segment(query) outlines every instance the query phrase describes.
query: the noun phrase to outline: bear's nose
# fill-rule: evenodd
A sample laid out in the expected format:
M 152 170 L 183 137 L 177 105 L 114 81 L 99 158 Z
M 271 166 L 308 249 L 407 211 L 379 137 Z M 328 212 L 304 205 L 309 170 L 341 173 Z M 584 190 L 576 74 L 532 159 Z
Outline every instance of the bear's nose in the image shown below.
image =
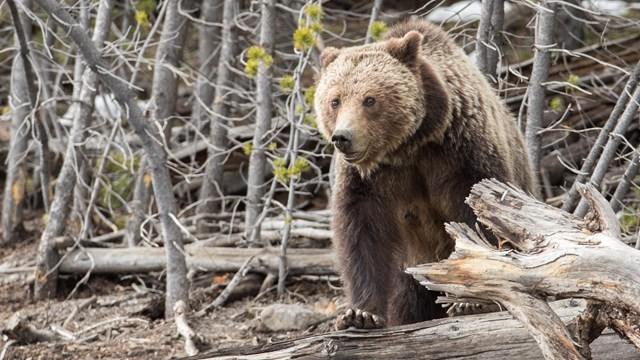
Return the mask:
M 332 134 L 331 140 L 335 147 L 342 152 L 348 152 L 351 146 L 352 142 L 352 135 L 350 130 L 337 130 Z

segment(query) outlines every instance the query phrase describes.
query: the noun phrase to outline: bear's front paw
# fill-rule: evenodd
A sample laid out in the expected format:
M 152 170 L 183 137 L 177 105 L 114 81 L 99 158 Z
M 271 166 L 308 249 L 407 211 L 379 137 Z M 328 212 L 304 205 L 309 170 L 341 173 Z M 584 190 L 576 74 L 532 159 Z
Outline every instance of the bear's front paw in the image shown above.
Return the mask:
M 386 321 L 381 317 L 360 309 L 354 309 L 348 308 L 343 315 L 338 316 L 336 323 L 336 330 L 343 330 L 352 327 L 359 329 L 376 329 L 386 327 Z

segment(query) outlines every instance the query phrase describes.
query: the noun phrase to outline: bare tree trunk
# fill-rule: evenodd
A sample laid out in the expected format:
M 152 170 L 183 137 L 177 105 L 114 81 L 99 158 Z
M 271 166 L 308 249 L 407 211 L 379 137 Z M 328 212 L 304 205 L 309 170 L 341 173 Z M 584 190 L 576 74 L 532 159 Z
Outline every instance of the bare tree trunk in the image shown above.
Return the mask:
M 214 197 L 222 197 L 222 184 L 224 165 L 224 160 L 227 155 L 228 140 L 227 135 L 229 108 L 225 103 L 230 93 L 229 89 L 233 86 L 234 73 L 230 70 L 237 47 L 235 39 L 234 11 L 235 1 L 231 0 L 224 0 L 222 43 L 216 76 L 215 94 L 213 104 L 213 115 L 210 121 L 210 139 L 211 145 L 208 149 L 208 160 L 205 168 L 204 179 L 199 196 L 200 203 L 196 210 L 196 214 L 210 214 L 216 212 L 219 207 L 219 201 L 215 201 Z M 199 221 L 198 226 L 198 232 L 208 232 L 210 229 L 204 221 Z
M 635 67 L 618 99 L 618 100 L 605 125 L 600 131 L 595 143 L 581 167 L 579 174 L 567 194 L 562 207 L 563 211 L 573 211 L 579 196 L 577 189 L 577 185 L 585 182 L 599 158 L 605 145 L 607 142 L 611 133 L 617 126 L 620 116 L 626 108 L 630 98 L 636 88 L 637 84 L 640 79 L 640 62 L 638 62 Z
M 375 0 L 372 8 L 371 15 L 365 38 L 365 44 L 367 44 L 371 43 L 373 39 L 372 36 L 371 31 L 373 24 L 377 21 L 380 10 L 381 9 L 383 4 L 383 0 Z
M 172 316 L 173 307 L 179 299 L 188 304 L 188 283 L 186 275 L 186 262 L 182 252 L 183 246 L 182 234 L 179 227 L 174 221 L 177 208 L 169 171 L 166 165 L 166 152 L 159 142 L 161 136 L 158 129 L 145 120 L 142 112 L 135 100 L 135 96 L 129 87 L 111 73 L 103 70 L 110 69 L 99 52 L 84 31 L 66 11 L 56 2 L 52 0 L 35 0 L 46 12 L 53 16 L 78 46 L 87 64 L 109 88 L 120 105 L 128 111 L 128 118 L 146 151 L 150 165 L 154 190 L 159 211 L 167 258 L 167 290 L 165 316 Z
M 640 86 L 637 86 L 631 97 L 629 103 L 620 116 L 618 122 L 609 138 L 595 167 L 592 175 L 589 181 L 594 187 L 599 188 L 609 166 L 614 157 L 619 146 L 624 138 L 626 130 L 634 119 L 636 118 L 640 103 Z M 579 202 L 574 214 L 582 218 L 587 213 L 588 206 L 584 199 Z
M 11 139 L 8 157 L 7 176 L 5 184 L 2 212 L 2 223 L 3 243 L 10 243 L 19 239 L 24 230 L 23 223 L 23 208 L 27 176 L 26 169 L 27 145 L 30 133 L 30 127 L 28 119 L 31 113 L 28 85 L 25 67 L 25 60 L 20 56 L 15 56 L 11 73 L 11 95 L 9 99 L 9 104 L 11 112 Z M 24 28 L 16 26 L 16 47 L 20 50 L 20 42 L 17 34 L 24 37 L 27 42 L 31 37 L 30 27 Z M 12 15 L 16 7 L 14 1 L 10 0 Z M 17 19 L 13 18 L 14 24 L 21 18 L 27 18 L 20 14 Z M 26 2 L 22 5 L 27 6 Z
M 149 205 L 151 199 L 152 191 L 151 177 L 149 173 L 146 156 L 142 156 L 139 167 L 134 186 L 133 199 L 130 204 L 131 212 L 131 218 L 126 222 L 125 243 L 130 247 L 136 246 L 140 242 L 141 238 L 142 225 L 146 216 Z
M 252 231 L 256 231 L 256 240 L 260 240 L 260 224 L 257 220 L 262 210 L 262 198 L 265 192 L 265 148 L 267 144 L 267 134 L 271 127 L 271 121 L 273 114 L 272 83 L 272 75 L 271 66 L 260 60 L 257 77 L 257 105 L 256 124 L 251 151 L 248 175 L 247 192 L 247 208 L 245 220 L 245 236 L 250 241 L 254 241 L 251 237 Z M 261 4 L 261 17 L 260 46 L 270 57 L 273 51 L 274 37 L 275 0 L 263 0 Z
M 84 160 L 84 147 L 79 147 L 74 157 L 82 158 L 73 165 L 78 167 L 73 170 L 78 178 L 74 180 L 74 186 L 73 195 L 68 194 L 68 197 L 73 199 L 73 203 L 71 215 L 72 221 L 78 220 L 78 230 L 83 226 L 81 223 L 85 213 L 89 185 L 90 183 L 90 175 Z M 77 109 L 73 117 L 74 124 L 78 116 L 79 109 L 82 105 L 81 97 L 85 79 L 85 69 L 81 56 L 78 52 L 75 58 L 74 69 L 74 73 L 71 108 Z M 81 25 L 89 32 L 91 27 L 90 18 L 90 3 L 86 0 L 80 0 L 80 13 L 79 20 Z M 86 122 L 80 126 L 83 126 L 82 131 L 87 131 L 84 129 L 90 125 L 90 119 L 82 120 Z M 73 123 L 72 129 L 67 147 L 67 152 L 69 149 L 69 144 L 72 143 L 73 135 Z M 91 85 L 87 82 L 86 86 L 98 86 L 97 78 L 93 78 L 95 84 Z M 89 116 L 91 118 L 93 111 L 93 105 Z M 95 90 L 91 100 L 95 100 Z M 102 43 L 96 45 L 100 48 Z M 65 162 L 67 158 L 65 155 Z
M 556 23 L 555 36 L 558 47 L 563 49 L 572 50 L 580 48 L 586 44 L 583 41 L 585 30 L 585 13 L 581 9 L 581 0 L 564 0 L 564 3 L 560 3 L 556 17 Z
M 59 259 L 57 252 L 53 245 L 53 239 L 62 234 L 65 229 L 73 200 L 74 187 L 76 186 L 78 172 L 83 166 L 84 159 L 82 151 L 87 129 L 91 121 L 94 108 L 93 106 L 98 85 L 98 79 L 91 69 L 85 69 L 84 82 L 79 95 L 79 110 L 75 112 L 73 124 L 67 145 L 63 166 L 58 177 L 55 193 L 47 223 L 39 244 L 37 253 L 38 259 L 35 278 L 34 295 L 36 299 L 44 299 L 55 295 L 58 275 L 57 263 Z M 95 46 L 100 49 L 108 36 L 114 2 L 113 0 L 107 0 L 100 3 L 97 16 L 93 39 Z
M 539 133 L 542 129 L 543 114 L 545 109 L 546 89 L 545 81 L 547 81 L 551 59 L 550 49 L 554 44 L 553 40 L 554 14 L 556 4 L 548 0 L 541 0 L 538 5 L 538 12 L 536 16 L 535 49 L 533 68 L 528 91 L 528 101 L 527 118 L 525 136 L 528 151 L 530 159 L 533 165 L 533 169 L 538 179 L 540 178 L 540 160 L 541 142 Z
M 182 59 L 182 50 L 184 46 L 188 28 L 187 18 L 180 14 L 178 6 L 182 6 L 181 11 L 192 12 L 194 4 L 191 0 L 184 1 L 170 0 L 167 4 L 165 19 L 158 48 L 156 54 L 152 90 L 151 121 L 159 124 L 164 127 L 164 143 L 166 147 L 170 148 L 171 124 L 171 117 L 175 115 L 175 111 L 178 83 L 178 78 L 174 73 L 173 69 L 178 68 Z M 144 179 L 146 171 L 143 167 L 137 174 L 143 178 L 136 180 L 134 191 L 134 198 L 132 202 L 132 214 L 126 226 L 127 232 L 126 238 L 129 246 L 135 246 L 140 240 L 140 227 L 144 220 L 151 196 L 150 191 L 150 181 Z
M 504 7 L 503 0 L 483 0 L 482 5 L 481 16 L 477 34 L 476 50 L 478 55 L 477 60 L 477 65 L 479 69 L 487 78 L 492 83 L 497 83 L 497 65 L 500 58 L 500 54 L 503 24 L 504 20 Z
M 203 124 L 207 124 L 205 131 L 209 129 L 208 123 L 209 115 L 206 109 L 209 107 L 213 100 L 214 93 L 213 80 L 216 65 L 219 57 L 216 51 L 216 44 L 215 39 L 219 38 L 221 31 L 220 27 L 211 25 L 211 23 L 220 22 L 223 8 L 223 0 L 203 0 L 201 7 L 201 19 L 207 24 L 199 24 L 198 49 L 199 72 L 196 85 L 196 100 L 193 105 L 192 116 L 196 123 L 196 128 L 201 129 Z
M 625 172 L 621 181 L 618 185 L 615 192 L 610 201 L 610 203 L 614 212 L 617 212 L 622 209 L 623 204 L 622 201 L 624 197 L 627 193 L 634 178 L 637 174 L 640 167 L 640 146 L 631 154 L 631 160 L 628 167 Z

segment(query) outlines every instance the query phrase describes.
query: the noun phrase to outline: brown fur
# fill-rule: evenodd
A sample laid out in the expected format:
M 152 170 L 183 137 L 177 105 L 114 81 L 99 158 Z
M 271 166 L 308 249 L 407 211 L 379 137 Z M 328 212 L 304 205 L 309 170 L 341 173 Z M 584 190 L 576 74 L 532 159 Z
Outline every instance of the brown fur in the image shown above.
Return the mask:
M 334 242 L 339 268 L 351 306 L 386 318 L 390 325 L 403 324 L 444 316 L 444 311 L 433 303 L 433 296 L 404 273 L 403 269 L 411 265 L 442 260 L 450 255 L 454 244 L 444 231 L 444 222 L 464 222 L 470 225 L 475 224 L 475 216 L 464 201 L 472 185 L 485 178 L 493 178 L 514 184 L 533 194 L 538 192 L 521 136 L 514 120 L 483 76 L 441 29 L 427 22 L 408 22 L 392 27 L 382 42 L 344 49 L 327 48 L 321 56 L 322 71 L 319 78 L 315 101 L 320 131 L 329 139 L 336 129 L 348 129 L 353 135 L 350 155 L 338 153 L 336 186 L 333 197 L 334 222 Z M 363 100 L 368 97 L 376 99 L 374 106 L 363 106 Z M 340 101 L 336 109 L 330 105 L 335 98 Z

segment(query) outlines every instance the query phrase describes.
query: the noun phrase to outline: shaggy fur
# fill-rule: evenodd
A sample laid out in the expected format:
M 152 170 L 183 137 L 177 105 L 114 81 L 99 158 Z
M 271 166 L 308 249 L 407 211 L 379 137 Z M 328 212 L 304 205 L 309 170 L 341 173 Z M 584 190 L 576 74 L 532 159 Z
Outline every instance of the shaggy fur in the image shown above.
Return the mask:
M 408 22 L 393 27 L 381 42 L 344 49 L 327 48 L 321 55 L 322 70 L 318 80 L 315 103 L 319 129 L 329 139 L 336 130 L 347 131 L 352 135 L 347 153 L 338 152 L 336 183 L 332 202 L 334 213 L 334 244 L 345 289 L 352 307 L 374 315 L 391 325 L 406 324 L 443 316 L 443 310 L 434 304 L 434 297 L 403 272 L 404 268 L 421 263 L 438 261 L 448 257 L 455 246 L 444 230 L 444 222 L 463 222 L 473 226 L 476 218 L 464 201 L 472 185 L 485 178 L 493 178 L 514 184 L 535 195 L 538 191 L 520 133 L 514 120 L 483 76 L 446 34 L 438 27 L 426 22 Z M 366 327 L 362 322 L 347 320 L 347 325 Z

